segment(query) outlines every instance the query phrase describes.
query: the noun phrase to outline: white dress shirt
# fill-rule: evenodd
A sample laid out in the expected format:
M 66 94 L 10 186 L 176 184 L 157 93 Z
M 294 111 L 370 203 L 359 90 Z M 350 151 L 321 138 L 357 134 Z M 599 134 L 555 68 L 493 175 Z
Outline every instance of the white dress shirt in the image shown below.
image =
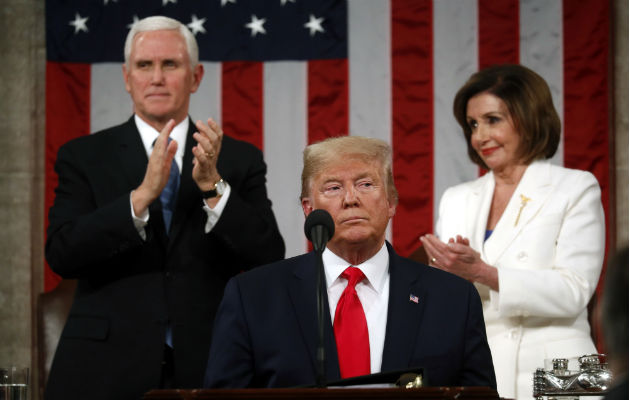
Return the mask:
M 384 243 L 380 250 L 370 259 L 359 265 L 352 265 L 360 269 L 367 278 L 358 283 L 355 288 L 362 305 L 366 318 L 369 336 L 371 373 L 379 373 L 381 368 L 387 319 L 387 314 L 389 291 L 389 254 Z M 340 276 L 345 269 L 351 266 L 349 263 L 326 248 L 323 253 L 323 259 L 331 318 L 333 323 L 337 304 L 343 292 L 347 285 L 348 281 Z
M 183 161 L 187 135 L 189 127 L 189 119 L 185 118 L 184 120 L 174 127 L 170 134 L 170 138 L 176 141 L 178 145 L 174 159 L 179 169 L 180 176 L 182 172 Z M 214 208 L 210 208 L 205 201 L 202 201 L 202 206 L 208 216 L 205 228 L 205 233 L 210 232 L 220 217 L 226 204 L 232 189 L 226 181 L 227 186 L 226 190 Z M 159 134 L 157 130 L 148 124 L 137 115 L 134 115 L 134 121 L 140 134 L 148 159 L 153 149 L 153 145 Z M 136 216 L 133 209 L 133 205 L 131 205 L 131 212 L 134 223 L 141 237 L 146 240 L 146 233 L 144 229 L 149 219 L 149 212 L 148 208 L 142 215 Z

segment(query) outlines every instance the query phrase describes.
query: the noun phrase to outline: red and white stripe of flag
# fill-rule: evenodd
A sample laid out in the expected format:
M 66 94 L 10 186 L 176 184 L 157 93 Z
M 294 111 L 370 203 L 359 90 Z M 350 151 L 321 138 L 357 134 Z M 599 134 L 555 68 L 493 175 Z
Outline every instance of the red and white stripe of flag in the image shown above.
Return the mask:
M 477 177 L 479 169 L 468 160 L 463 136 L 452 115 L 452 100 L 457 90 L 478 68 L 496 63 L 521 63 L 540 73 L 549 84 L 564 127 L 562 144 L 553 162 L 593 172 L 602 186 L 604 207 L 608 216 L 610 194 L 609 153 L 609 2 L 593 0 L 348 0 L 349 30 L 349 55 L 347 60 L 204 63 L 206 73 L 198 93 L 193 96 L 190 113 L 194 119 L 216 118 L 230 135 L 253 143 L 263 149 L 268 167 L 268 190 L 290 257 L 308 249 L 303 234 L 303 217 L 298 197 L 300 192 L 301 153 L 306 144 L 330 136 L 350 134 L 381 138 L 393 146 L 395 180 L 400 193 L 400 202 L 388 236 L 398 251 L 405 256 L 419 246 L 418 236 L 432 231 L 439 198 L 447 187 Z M 125 121 L 134 110 L 124 87 L 120 64 L 83 64 L 47 62 L 46 189 L 46 210 L 52 203 L 56 178 L 53 169 L 57 148 L 67 140 Z M 47 267 L 45 281 L 46 290 L 50 290 L 58 280 Z

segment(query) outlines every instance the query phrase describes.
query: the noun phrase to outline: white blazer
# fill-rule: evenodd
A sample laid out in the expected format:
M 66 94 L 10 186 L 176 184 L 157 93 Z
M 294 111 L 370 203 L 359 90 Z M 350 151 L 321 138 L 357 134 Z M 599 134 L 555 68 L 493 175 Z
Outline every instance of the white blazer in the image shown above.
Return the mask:
M 491 172 L 476 180 L 449 188 L 444 194 L 440 203 L 436 233 L 444 242 L 458 234 L 469 239 L 471 247 L 480 253 L 483 260 L 498 269 L 499 292 L 495 291 L 484 285 L 476 284 L 482 298 L 487 332 L 496 372 L 499 396 L 511 398 L 532 398 L 533 374 L 537 368 L 545 366 L 545 359 L 575 357 L 596 352 L 591 338 L 586 307 L 597 285 L 602 266 L 605 247 L 605 224 L 599 184 L 591 173 L 559 167 L 544 161 L 535 161 L 528 167 L 490 237 L 484 243 L 484 237 L 495 184 L 494 176 Z

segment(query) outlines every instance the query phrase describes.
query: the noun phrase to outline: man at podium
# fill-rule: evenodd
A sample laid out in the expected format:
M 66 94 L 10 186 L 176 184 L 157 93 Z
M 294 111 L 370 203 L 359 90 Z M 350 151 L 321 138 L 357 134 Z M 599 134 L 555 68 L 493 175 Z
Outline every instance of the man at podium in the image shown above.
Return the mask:
M 350 136 L 328 139 L 309 146 L 304 151 L 301 202 L 306 217 L 316 210 L 327 210 L 334 222 L 334 233 L 321 253 L 324 269 L 324 362 L 317 358 L 319 340 L 316 285 L 318 251 L 268 265 L 233 277 L 227 285 L 216 319 L 204 386 L 213 388 L 278 387 L 314 385 L 321 379 L 322 364 L 326 383 L 361 375 L 423 367 L 425 383 L 434 386 L 485 386 L 496 388 L 495 374 L 487 340 L 479 295 L 471 283 L 454 275 L 398 256 L 385 238 L 387 224 L 395 213 L 398 197 L 393 179 L 390 146 L 377 139 Z

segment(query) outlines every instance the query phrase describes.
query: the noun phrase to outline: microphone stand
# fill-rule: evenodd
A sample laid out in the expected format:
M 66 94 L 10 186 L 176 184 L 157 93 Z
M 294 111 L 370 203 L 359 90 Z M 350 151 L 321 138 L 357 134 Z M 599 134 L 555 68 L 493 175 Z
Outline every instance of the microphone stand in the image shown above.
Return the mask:
M 325 280 L 325 274 L 322 256 L 327 243 L 334 233 L 334 222 L 331 216 L 326 210 L 321 209 L 317 209 L 309 213 L 306 219 L 304 228 L 306 237 L 312 242 L 315 253 L 317 270 L 316 275 L 316 293 L 317 313 L 318 335 L 318 343 L 316 351 L 316 386 L 322 388 L 326 387 L 325 358 L 325 345 L 324 330 L 325 324 L 324 320 L 327 313 L 324 312 L 326 291 Z
M 324 302 L 325 284 L 323 260 L 323 252 L 325 248 L 325 244 L 328 240 L 327 233 L 325 229 L 321 226 L 317 226 L 312 229 L 317 232 L 313 236 L 318 239 L 323 239 L 321 243 L 319 240 L 313 240 L 313 246 L 316 253 L 317 270 L 316 281 L 317 320 L 318 326 L 318 343 L 316 355 L 317 373 L 316 382 L 316 386 L 320 388 L 326 387 L 325 360 L 324 331 Z

